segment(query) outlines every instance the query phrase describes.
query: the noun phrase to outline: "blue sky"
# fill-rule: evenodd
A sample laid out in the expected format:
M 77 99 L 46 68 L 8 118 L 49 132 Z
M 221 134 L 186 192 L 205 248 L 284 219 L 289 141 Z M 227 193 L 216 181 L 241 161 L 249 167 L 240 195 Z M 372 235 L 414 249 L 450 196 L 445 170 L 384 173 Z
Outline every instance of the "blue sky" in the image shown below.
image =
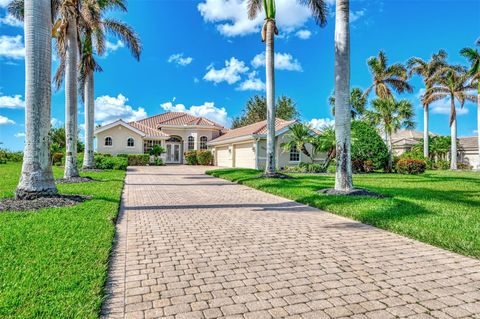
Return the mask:
M 100 124 L 121 117 L 128 120 L 157 114 L 169 110 L 185 110 L 197 115 L 203 115 L 228 125 L 233 117 L 239 115 L 248 98 L 255 94 L 262 94 L 265 80 L 262 53 L 264 49 L 259 32 L 263 17 L 253 21 L 247 20 L 242 0 L 204 0 L 200 1 L 156 0 L 130 0 L 128 14 L 111 13 L 110 15 L 127 22 L 134 27 L 141 37 L 144 49 L 139 63 L 135 61 L 121 42 L 111 37 L 107 56 L 97 59 L 105 72 L 96 75 L 96 122 Z M 458 53 L 462 47 L 471 46 L 480 35 L 480 0 L 415 0 L 358 0 L 351 2 L 351 44 L 352 86 L 367 88 L 372 81 L 366 65 L 366 59 L 384 49 L 390 62 L 404 62 L 412 55 L 426 59 L 441 47 L 447 51 L 450 63 L 465 63 Z M 319 28 L 310 17 L 307 9 L 300 6 L 294 0 L 277 0 L 277 17 L 280 34 L 276 39 L 277 62 L 276 83 L 276 95 L 288 95 L 296 101 L 303 120 L 323 123 L 333 119 L 326 100 L 333 90 L 333 55 L 334 13 L 330 14 L 326 28 Z M 18 150 L 23 149 L 24 113 L 23 105 L 24 86 L 23 27 L 6 14 L 5 7 L 10 0 L 0 0 L 0 140 L 7 148 Z M 448 102 L 438 102 L 431 108 L 431 131 L 448 135 Z M 458 115 L 459 136 L 476 134 L 476 106 L 468 103 Z M 415 77 L 411 82 L 415 87 L 415 93 L 398 96 L 411 100 L 415 106 L 417 129 L 422 130 L 423 117 L 418 97 L 422 86 L 420 79 Z M 53 93 L 52 104 L 53 125 L 63 125 L 64 111 L 64 91 Z M 80 124 L 83 123 L 83 105 L 79 102 Z

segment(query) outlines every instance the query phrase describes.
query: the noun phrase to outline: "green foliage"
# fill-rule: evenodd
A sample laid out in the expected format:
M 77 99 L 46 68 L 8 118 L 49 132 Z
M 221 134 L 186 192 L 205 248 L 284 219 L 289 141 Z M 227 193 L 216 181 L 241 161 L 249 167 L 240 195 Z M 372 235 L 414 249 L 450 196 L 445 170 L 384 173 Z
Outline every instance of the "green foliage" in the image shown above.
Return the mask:
M 301 162 L 297 165 L 293 166 L 286 166 L 284 169 L 285 172 L 298 173 L 324 173 L 325 169 L 323 165 L 316 163 L 309 163 Z
M 150 155 L 155 156 L 157 157 L 163 155 L 161 154 L 165 153 L 165 149 L 159 145 L 155 144 L 157 145 L 152 146 L 154 147 L 149 151 Z
M 162 159 L 158 157 L 159 158 L 155 158 L 153 164 L 156 166 L 163 166 L 164 164 Z
M 1 285 L 0 302 L 0 318 L 97 318 L 104 295 L 104 286 L 108 268 L 108 263 L 115 231 L 115 220 L 118 210 L 125 172 L 119 171 L 106 171 L 102 172 L 89 172 L 87 176 L 94 178 L 96 182 L 72 184 L 57 184 L 60 194 L 79 194 L 93 197 L 87 201 L 71 207 L 48 208 L 35 212 L 0 212 L 0 281 Z M 21 172 L 21 163 L 9 163 L 0 166 L 0 197 L 12 197 Z M 63 169 L 53 166 L 54 177 L 59 178 L 63 176 Z
M 56 166 L 61 166 L 63 164 L 64 154 L 65 153 L 57 152 L 52 154 L 52 164 Z
M 259 170 L 243 169 L 223 169 L 209 171 L 208 174 L 233 181 L 237 181 L 247 186 L 290 199 L 314 207 L 356 220 L 449 250 L 478 258 L 480 257 L 480 236 L 478 236 L 480 197 L 478 186 L 480 182 L 480 174 L 466 171 L 430 171 L 420 175 L 387 174 L 383 173 L 361 174 L 354 176 L 355 186 L 389 196 L 383 199 L 360 197 L 331 196 L 319 194 L 317 190 L 334 187 L 334 175 L 324 174 L 311 175 L 293 174 L 294 179 L 280 179 L 276 180 L 257 178 L 263 173 Z
M 371 167 L 373 164 L 373 170 L 383 169 L 387 165 L 388 159 L 388 151 L 387 147 L 375 128 L 367 123 L 362 121 L 353 121 L 351 130 L 352 138 L 351 156 L 352 160 L 352 167 L 355 172 L 366 172 L 371 171 Z M 373 163 L 366 163 L 366 161 L 370 161 Z
M 434 169 L 444 170 L 448 170 L 450 167 L 450 161 L 444 160 L 437 160 L 434 165 Z
M 198 150 L 196 156 L 197 154 L 197 160 L 199 165 L 212 165 L 213 163 L 213 155 L 210 151 L 206 150 Z
M 23 160 L 23 152 L 14 152 L 4 149 L 0 148 L 0 164 L 5 164 L 8 162 L 22 162 Z
M 65 153 L 66 147 L 66 143 L 65 130 L 63 127 L 59 128 L 54 128 L 52 127 L 49 134 L 50 138 L 50 150 L 51 154 L 59 152 L 61 152 Z M 84 145 L 77 137 L 77 152 L 80 153 L 84 151 Z
M 101 154 L 96 154 L 94 157 L 94 163 L 96 168 L 101 169 L 109 169 L 122 170 L 126 170 L 128 163 L 127 158 L 123 157 L 118 157 L 108 156 Z
M 350 95 L 349 102 L 351 109 L 351 114 L 352 120 L 359 119 L 362 117 L 366 110 L 367 101 L 367 97 L 364 95 L 363 91 L 359 88 L 352 88 Z M 335 115 L 335 96 L 333 95 L 329 97 L 329 103 L 332 108 L 331 110 L 333 115 Z
M 184 155 L 185 156 L 185 160 L 187 163 L 187 165 L 198 165 L 198 163 L 197 152 L 194 150 L 189 150 L 191 151 L 186 151 Z
M 247 103 L 242 113 L 242 115 L 233 119 L 232 128 L 236 128 L 241 127 L 252 124 L 258 122 L 266 120 L 267 116 L 267 110 L 266 99 L 264 96 L 256 95 L 247 101 Z M 276 117 L 285 120 L 292 120 L 297 119 L 301 116 L 297 109 L 296 104 L 291 98 L 284 96 L 277 98 L 276 107 Z
M 127 160 L 128 164 L 128 166 L 145 166 L 149 165 L 150 159 L 150 155 L 146 154 L 128 154 Z
M 424 160 L 415 159 L 409 158 L 400 158 L 396 164 L 396 172 L 400 174 L 409 174 L 414 175 L 424 173 L 426 169 L 426 164 Z

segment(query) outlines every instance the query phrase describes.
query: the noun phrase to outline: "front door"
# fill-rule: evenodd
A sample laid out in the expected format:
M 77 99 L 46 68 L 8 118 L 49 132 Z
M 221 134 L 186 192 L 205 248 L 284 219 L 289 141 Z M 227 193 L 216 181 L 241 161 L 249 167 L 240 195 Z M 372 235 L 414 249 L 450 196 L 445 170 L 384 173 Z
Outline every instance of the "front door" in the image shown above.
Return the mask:
M 178 143 L 167 143 L 166 146 L 166 163 L 181 163 L 181 152 L 180 147 L 182 146 Z

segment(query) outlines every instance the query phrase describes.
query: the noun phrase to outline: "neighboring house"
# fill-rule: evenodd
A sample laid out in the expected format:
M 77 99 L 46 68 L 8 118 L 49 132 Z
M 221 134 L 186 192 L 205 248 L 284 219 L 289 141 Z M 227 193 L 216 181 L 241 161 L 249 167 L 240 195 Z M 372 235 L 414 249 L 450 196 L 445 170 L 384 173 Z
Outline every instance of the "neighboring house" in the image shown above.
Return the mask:
M 479 147 L 478 146 L 478 140 L 477 136 L 473 136 L 469 137 L 458 137 L 458 161 L 465 164 L 472 166 L 474 169 L 479 167 L 480 164 L 478 158 Z M 400 155 L 408 151 L 411 151 L 412 147 L 418 143 L 423 139 L 423 132 L 416 131 L 410 130 L 400 130 L 392 135 L 393 149 L 395 155 Z M 436 134 L 430 133 L 431 136 L 436 136 Z
M 207 149 L 207 143 L 221 135 L 226 129 L 221 125 L 203 117 L 199 117 L 181 112 L 168 112 L 136 121 L 126 122 L 120 119 L 114 122 L 100 127 L 95 130 L 95 135 L 97 139 L 97 152 L 115 155 L 120 154 L 140 154 L 147 153 L 156 145 L 162 146 L 167 152 L 161 156 L 165 163 L 184 163 L 184 152 L 188 150 L 194 150 Z
M 262 121 L 250 125 L 231 130 L 211 141 L 207 143 L 212 149 L 215 161 L 215 165 L 222 167 L 234 167 L 243 168 L 264 169 L 266 164 L 266 136 L 267 130 L 266 125 L 266 121 Z M 310 162 L 312 160 L 295 147 L 285 152 L 281 146 L 286 140 L 289 127 L 297 121 L 287 121 L 276 118 L 276 150 L 277 168 L 282 168 L 286 166 L 298 165 L 301 162 Z M 325 161 L 325 154 L 316 156 L 315 161 Z M 307 149 L 310 150 L 311 146 L 307 145 Z M 311 134 L 317 134 L 313 130 Z

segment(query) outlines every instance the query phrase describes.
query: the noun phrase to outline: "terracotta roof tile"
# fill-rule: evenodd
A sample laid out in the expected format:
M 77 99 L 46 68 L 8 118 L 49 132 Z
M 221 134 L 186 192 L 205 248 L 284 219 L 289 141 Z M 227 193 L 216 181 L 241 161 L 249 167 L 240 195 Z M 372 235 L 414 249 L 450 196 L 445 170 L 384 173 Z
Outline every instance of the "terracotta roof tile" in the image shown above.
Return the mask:
M 134 122 L 129 122 L 128 124 L 139 130 L 143 132 L 148 136 L 153 137 L 168 137 L 169 135 L 157 129 L 152 128 L 138 122 L 132 121 Z
M 263 121 L 235 129 L 230 130 L 226 132 L 226 133 L 211 141 L 215 143 L 221 141 L 229 139 L 235 138 L 252 135 L 263 135 L 267 133 L 266 121 Z M 277 118 L 275 128 L 276 132 L 277 132 L 290 125 L 296 121 L 287 121 Z
M 466 149 L 478 150 L 478 137 L 476 136 L 471 136 L 467 137 L 459 137 L 459 143 L 461 148 Z
M 161 114 L 137 121 L 142 124 L 155 129 L 163 125 L 167 126 L 174 125 L 185 126 L 183 125 L 202 126 L 209 126 L 219 128 L 223 128 L 223 126 L 217 123 L 207 119 L 203 117 L 199 117 L 191 115 L 187 113 L 181 112 L 169 112 Z

